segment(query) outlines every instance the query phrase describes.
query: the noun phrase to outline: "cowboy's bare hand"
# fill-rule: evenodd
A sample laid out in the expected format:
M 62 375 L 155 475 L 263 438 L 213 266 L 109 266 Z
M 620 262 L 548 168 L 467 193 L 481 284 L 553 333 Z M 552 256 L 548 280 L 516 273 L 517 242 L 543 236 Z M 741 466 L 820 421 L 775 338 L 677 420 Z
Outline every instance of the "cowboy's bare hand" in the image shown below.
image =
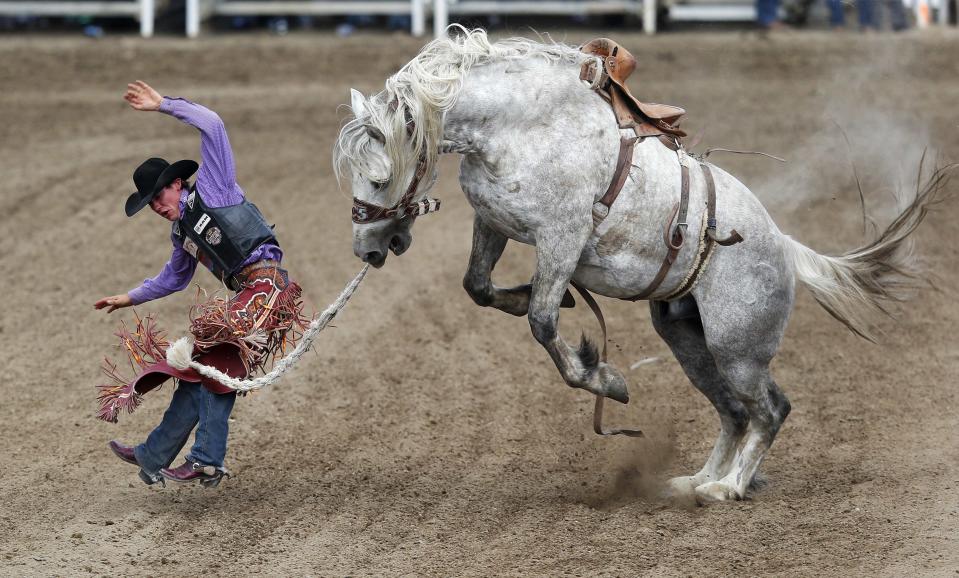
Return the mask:
M 159 110 L 162 99 L 162 96 L 150 86 L 141 80 L 136 80 L 135 82 L 127 85 L 127 90 L 124 96 L 124 100 L 128 102 L 133 109 L 144 111 L 154 111 Z
M 128 294 L 123 294 L 103 298 L 97 301 L 93 306 L 98 309 L 108 308 L 107 313 L 112 313 L 114 310 L 131 306 L 132 302 Z

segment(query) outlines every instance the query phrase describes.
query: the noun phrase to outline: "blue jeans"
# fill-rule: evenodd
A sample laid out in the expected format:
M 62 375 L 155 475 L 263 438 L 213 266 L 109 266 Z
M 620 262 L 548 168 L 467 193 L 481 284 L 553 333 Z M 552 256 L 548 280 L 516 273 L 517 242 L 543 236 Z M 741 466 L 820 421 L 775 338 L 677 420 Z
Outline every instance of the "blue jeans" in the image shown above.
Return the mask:
M 845 25 L 845 18 L 843 0 L 827 0 L 827 4 L 830 14 L 830 25 L 836 27 L 840 27 Z
M 225 459 L 228 431 L 228 422 L 236 397 L 236 393 L 214 394 L 198 383 L 180 381 L 160 424 L 150 433 L 146 441 L 135 448 L 135 455 L 140 466 L 147 474 L 154 475 L 162 468 L 169 466 L 188 440 L 192 430 L 196 427 L 195 442 L 186 459 L 206 465 L 222 467 Z
M 760 26 L 764 27 L 768 27 L 773 23 L 778 20 L 778 13 L 780 4 L 779 0 L 756 0 L 757 20 Z
M 893 30 L 903 30 L 908 26 L 903 5 L 901 0 L 857 0 L 858 21 L 861 28 L 869 28 L 878 30 L 880 26 L 880 17 L 879 12 L 880 4 L 886 4 L 889 12 L 890 26 Z M 842 0 L 826 0 L 830 11 L 830 24 L 834 26 L 845 26 L 845 19 Z

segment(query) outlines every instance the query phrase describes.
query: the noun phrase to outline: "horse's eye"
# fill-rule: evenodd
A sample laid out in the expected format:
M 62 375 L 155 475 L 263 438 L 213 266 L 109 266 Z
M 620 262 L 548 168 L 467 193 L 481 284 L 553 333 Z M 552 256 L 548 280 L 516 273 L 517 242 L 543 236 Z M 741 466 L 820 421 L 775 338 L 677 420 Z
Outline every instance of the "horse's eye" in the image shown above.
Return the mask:
M 379 191 L 386 189 L 389 185 L 390 181 L 386 180 L 387 181 L 371 181 L 374 188 L 375 189 Z

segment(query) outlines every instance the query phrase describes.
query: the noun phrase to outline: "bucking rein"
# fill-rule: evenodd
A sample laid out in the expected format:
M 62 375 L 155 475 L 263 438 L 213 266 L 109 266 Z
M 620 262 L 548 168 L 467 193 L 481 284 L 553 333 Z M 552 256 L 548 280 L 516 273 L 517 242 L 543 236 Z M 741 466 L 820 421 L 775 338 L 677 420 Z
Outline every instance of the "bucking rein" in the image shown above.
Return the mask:
M 635 58 L 624 48 L 607 38 L 598 38 L 582 46 L 580 51 L 597 57 L 582 64 L 580 77 L 610 104 L 620 129 L 633 131 L 632 137 L 621 136 L 618 158 L 612 180 L 605 194 L 592 207 L 594 229 L 605 219 L 624 185 L 630 169 L 633 150 L 637 142 L 653 136 L 676 154 L 681 168 L 681 195 L 667 219 L 663 237 L 667 252 L 659 271 L 647 287 L 637 295 L 622 299 L 633 301 L 644 300 L 660 286 L 685 243 L 689 200 L 689 163 L 694 160 L 703 171 L 707 188 L 707 208 L 699 237 L 699 246 L 690 270 L 674 291 L 664 297 L 663 301 L 673 301 L 687 295 L 706 266 L 715 245 L 728 246 L 744 241 L 735 229 L 725 239 L 717 236 L 715 184 L 709 165 L 686 152 L 678 138 L 687 136 L 674 125 L 686 111 L 676 106 L 642 102 L 631 95 L 624 82 L 636 67 Z M 168 348 L 165 358 L 172 367 L 182 370 L 189 368 L 230 388 L 243 392 L 260 389 L 277 381 L 311 347 L 316 335 L 326 327 L 349 300 L 370 268 L 368 263 L 323 313 L 311 322 L 295 349 L 277 363 L 269 373 L 253 379 L 235 379 L 211 366 L 198 363 L 191 358 L 193 346 L 190 337 L 181 337 Z M 412 180 L 400 201 L 388 209 L 353 197 L 352 217 L 354 223 L 365 224 L 397 216 L 401 219 L 412 218 L 440 210 L 440 200 L 428 198 L 411 202 L 425 173 L 425 158 L 420 158 Z M 643 437 L 643 431 L 617 428 L 603 429 L 604 396 L 596 394 L 592 429 L 600 436 L 620 435 Z M 569 284 L 580 294 L 597 319 L 603 335 L 601 361 L 607 362 L 607 327 L 600 306 L 589 292 L 573 280 Z

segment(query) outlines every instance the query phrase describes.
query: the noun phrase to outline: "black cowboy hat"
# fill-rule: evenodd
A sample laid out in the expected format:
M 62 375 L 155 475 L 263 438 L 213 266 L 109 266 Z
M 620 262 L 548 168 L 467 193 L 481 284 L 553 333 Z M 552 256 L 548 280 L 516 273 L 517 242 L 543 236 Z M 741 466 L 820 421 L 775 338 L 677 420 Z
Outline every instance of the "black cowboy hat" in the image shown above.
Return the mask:
M 137 167 L 133 175 L 133 179 L 138 190 L 130 195 L 125 204 L 125 211 L 127 216 L 132 216 L 149 204 L 158 193 L 177 178 L 186 179 L 195 173 L 199 166 L 194 160 L 181 160 L 171 164 L 161 158 L 150 158 Z

